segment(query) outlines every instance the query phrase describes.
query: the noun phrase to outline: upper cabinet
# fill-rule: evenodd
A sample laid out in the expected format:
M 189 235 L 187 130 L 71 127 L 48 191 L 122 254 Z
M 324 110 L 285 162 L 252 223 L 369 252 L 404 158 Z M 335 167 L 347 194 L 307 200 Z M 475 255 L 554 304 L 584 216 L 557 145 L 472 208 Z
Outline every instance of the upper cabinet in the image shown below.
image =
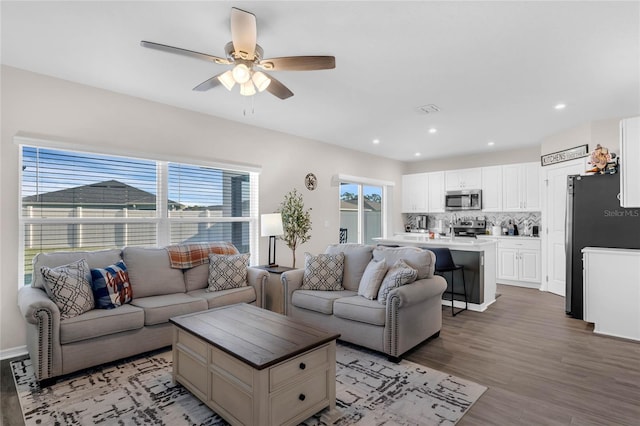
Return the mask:
M 427 197 L 428 181 L 428 176 L 426 173 L 402 175 L 402 213 L 424 213 L 428 212 L 428 201 Z
M 502 165 L 502 195 L 503 211 L 537 211 L 541 210 L 540 195 L 540 167 L 538 163 L 523 163 L 523 164 Z
M 428 208 L 427 212 L 432 213 L 440 213 L 445 211 L 444 201 L 445 195 L 445 172 L 432 172 L 428 174 Z
M 620 186 L 621 192 L 620 197 L 621 207 L 630 208 L 640 207 L 640 117 L 635 117 L 620 121 Z
M 451 170 L 445 172 L 445 189 L 448 191 L 470 189 L 480 189 L 482 182 L 482 175 L 481 168 L 469 168 L 471 169 Z
M 502 166 L 482 167 L 482 210 L 484 211 L 497 212 L 502 211 L 503 207 L 502 198 L 502 188 L 503 184 L 502 175 Z

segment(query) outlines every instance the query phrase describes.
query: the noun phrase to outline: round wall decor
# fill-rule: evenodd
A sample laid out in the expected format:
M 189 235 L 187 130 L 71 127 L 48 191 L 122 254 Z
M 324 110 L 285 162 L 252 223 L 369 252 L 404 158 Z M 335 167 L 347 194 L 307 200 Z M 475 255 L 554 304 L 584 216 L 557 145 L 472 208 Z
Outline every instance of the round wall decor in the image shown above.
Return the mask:
M 317 185 L 317 177 L 312 173 L 308 173 L 305 178 L 305 185 L 308 190 L 312 190 L 316 189 Z

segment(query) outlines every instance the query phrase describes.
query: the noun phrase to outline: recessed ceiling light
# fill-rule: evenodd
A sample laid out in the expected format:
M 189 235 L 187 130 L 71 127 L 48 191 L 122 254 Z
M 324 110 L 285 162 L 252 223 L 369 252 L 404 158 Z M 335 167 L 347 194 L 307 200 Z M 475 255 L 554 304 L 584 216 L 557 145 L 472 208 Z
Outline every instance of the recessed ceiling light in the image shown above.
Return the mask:
M 495 142 L 491 141 L 489 141 L 488 144 L 488 146 L 494 146 L 495 144 Z
M 420 152 L 416 152 L 414 155 L 417 157 L 421 156 L 421 153 Z
M 379 144 L 380 142 L 380 140 L 378 139 L 373 139 L 372 143 L 375 144 Z
M 561 110 L 565 108 L 566 106 L 566 104 L 560 103 L 554 106 L 556 107 L 553 107 L 557 110 Z
M 434 134 L 438 131 L 437 130 L 436 128 L 430 128 L 429 131 L 429 133 Z

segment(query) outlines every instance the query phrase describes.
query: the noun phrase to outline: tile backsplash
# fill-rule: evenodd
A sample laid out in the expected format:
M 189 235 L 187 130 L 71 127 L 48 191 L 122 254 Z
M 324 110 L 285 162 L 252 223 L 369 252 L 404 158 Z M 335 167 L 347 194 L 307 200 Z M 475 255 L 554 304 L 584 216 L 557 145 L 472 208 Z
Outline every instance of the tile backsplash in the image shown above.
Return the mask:
M 511 219 L 516 224 L 519 230 L 524 229 L 524 221 L 528 220 L 531 226 L 540 226 L 541 218 L 541 212 L 493 212 L 469 211 L 467 212 L 456 212 L 457 219 L 464 218 L 474 218 L 483 217 L 487 222 L 486 227 L 491 229 L 491 226 L 506 226 Z M 437 221 L 441 219 L 448 222 L 452 218 L 452 213 L 430 213 L 428 216 L 428 228 L 435 228 Z M 416 222 L 416 215 L 412 214 L 403 214 L 404 223 L 413 226 Z

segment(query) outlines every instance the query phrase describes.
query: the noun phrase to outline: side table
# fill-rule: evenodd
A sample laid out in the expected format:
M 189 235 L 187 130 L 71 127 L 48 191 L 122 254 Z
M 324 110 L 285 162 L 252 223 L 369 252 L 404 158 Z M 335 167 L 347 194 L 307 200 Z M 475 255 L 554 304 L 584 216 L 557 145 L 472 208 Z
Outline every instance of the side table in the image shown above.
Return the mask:
M 267 265 L 261 265 L 256 268 L 267 270 L 265 271 L 269 272 L 269 277 L 266 288 L 264 290 L 264 305 L 263 307 L 269 310 L 280 314 L 284 314 L 284 298 L 281 280 L 281 274 L 287 271 L 293 270 L 294 268 L 282 266 L 271 267 Z

